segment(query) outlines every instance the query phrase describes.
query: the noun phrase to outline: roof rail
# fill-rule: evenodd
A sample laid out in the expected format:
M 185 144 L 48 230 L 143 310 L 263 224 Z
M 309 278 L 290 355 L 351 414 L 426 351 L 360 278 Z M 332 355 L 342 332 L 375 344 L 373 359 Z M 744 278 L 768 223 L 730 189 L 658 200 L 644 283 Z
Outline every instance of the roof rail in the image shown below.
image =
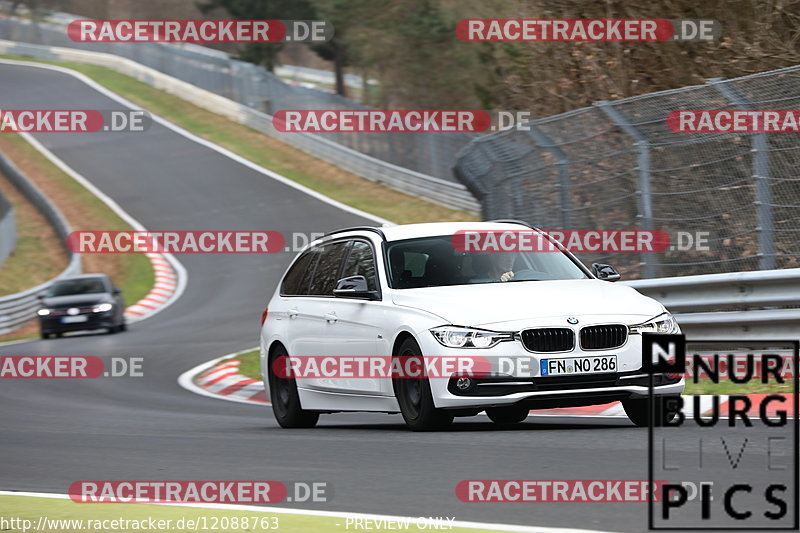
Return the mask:
M 327 233 L 322 237 L 327 237 L 333 235 L 353 231 L 370 231 L 376 233 L 384 240 L 386 240 L 385 234 L 380 228 L 369 226 L 356 226 L 352 227 L 344 228 Z
M 542 231 L 542 230 L 523 221 L 514 219 L 497 219 L 493 220 L 486 221 L 492 223 L 504 223 L 522 225 L 534 230 L 538 231 Z

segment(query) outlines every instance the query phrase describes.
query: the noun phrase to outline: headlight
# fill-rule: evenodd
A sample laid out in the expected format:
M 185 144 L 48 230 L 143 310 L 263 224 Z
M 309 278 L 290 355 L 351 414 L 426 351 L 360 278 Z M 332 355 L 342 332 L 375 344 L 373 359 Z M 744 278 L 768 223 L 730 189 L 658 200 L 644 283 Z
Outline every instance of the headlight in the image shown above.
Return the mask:
M 635 325 L 629 326 L 629 330 L 631 334 L 644 333 L 681 334 L 680 328 L 674 318 L 669 312 L 666 312 L 644 323 Z
M 513 340 L 514 334 L 510 332 L 497 332 L 467 328 L 456 326 L 441 326 L 430 330 L 439 343 L 450 348 L 489 348 L 503 341 Z
M 109 303 L 103 303 L 98 305 L 93 308 L 93 312 L 105 312 L 110 311 L 113 307 L 113 305 Z
M 43 308 L 38 310 L 37 313 L 40 316 L 46 316 L 50 314 L 50 309 Z

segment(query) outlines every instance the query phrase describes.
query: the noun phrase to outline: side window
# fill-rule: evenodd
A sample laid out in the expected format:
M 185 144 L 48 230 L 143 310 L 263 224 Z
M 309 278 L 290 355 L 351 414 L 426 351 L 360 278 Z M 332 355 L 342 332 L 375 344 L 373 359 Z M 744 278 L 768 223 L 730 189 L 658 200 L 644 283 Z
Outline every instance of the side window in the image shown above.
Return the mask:
M 305 275 L 310 266 L 314 267 L 312 260 L 316 255 L 311 251 L 306 251 L 293 265 L 284 278 L 281 288 L 281 294 L 286 295 L 303 295 L 307 286 L 308 279 Z M 305 277 L 306 283 L 302 283 Z
M 347 243 L 343 242 L 324 245 L 319 253 L 319 258 L 309 287 L 308 294 L 328 296 L 332 295 L 337 280 L 340 267 L 347 249 Z
M 355 241 L 352 247 L 342 273 L 342 277 L 346 277 L 358 275 L 364 276 L 367 281 L 368 289 L 372 291 L 377 290 L 376 272 L 374 255 L 371 247 L 368 243 L 361 241 Z

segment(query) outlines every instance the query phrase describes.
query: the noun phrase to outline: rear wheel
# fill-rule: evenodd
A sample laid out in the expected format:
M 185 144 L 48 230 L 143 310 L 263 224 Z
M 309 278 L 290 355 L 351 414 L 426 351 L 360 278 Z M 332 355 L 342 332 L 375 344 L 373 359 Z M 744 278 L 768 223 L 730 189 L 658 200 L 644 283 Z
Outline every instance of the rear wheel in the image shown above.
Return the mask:
M 47 339 L 50 337 L 50 333 L 42 331 L 41 330 L 40 335 L 42 339 Z
M 526 419 L 529 413 L 528 407 L 516 406 L 489 408 L 485 410 L 489 418 L 495 423 L 499 425 L 508 425 L 520 423 Z
M 284 428 L 309 428 L 315 426 L 320 414 L 302 409 L 297 390 L 296 381 L 293 377 L 277 377 L 272 368 L 273 361 L 279 358 L 288 356 L 285 348 L 280 345 L 273 349 L 269 359 L 268 375 L 271 401 L 274 415 L 280 426 Z
M 664 395 L 654 397 L 653 415 L 655 415 L 654 422 L 654 426 L 662 426 L 674 419 L 677 413 L 677 407 L 680 396 L 676 395 Z M 622 404 L 625 412 L 631 422 L 640 427 L 648 427 L 651 415 L 650 411 L 649 400 L 645 398 L 643 399 L 634 399 L 622 400 Z
M 428 378 L 424 376 L 419 378 L 393 378 L 394 391 L 403 417 L 407 426 L 414 431 L 430 431 L 445 428 L 452 424 L 454 416 L 444 410 L 435 408 Z M 410 357 L 422 357 L 421 350 L 414 339 L 408 338 L 401 345 L 395 357 L 405 358 Z

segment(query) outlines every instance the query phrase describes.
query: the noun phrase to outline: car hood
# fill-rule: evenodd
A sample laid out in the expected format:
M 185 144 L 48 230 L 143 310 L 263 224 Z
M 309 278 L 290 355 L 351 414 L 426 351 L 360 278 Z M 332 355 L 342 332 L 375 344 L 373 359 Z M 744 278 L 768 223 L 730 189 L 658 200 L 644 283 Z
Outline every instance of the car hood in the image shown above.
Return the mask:
M 664 312 L 664 307 L 658 302 L 625 285 L 591 279 L 579 280 L 537 281 L 465 285 L 398 290 L 393 294 L 393 301 L 396 305 L 419 309 L 438 315 L 445 323 L 466 326 L 490 328 L 497 325 L 514 329 L 537 325 L 564 325 L 566 317 L 582 317 L 581 324 L 613 321 L 632 324 L 647 320 Z
M 69 295 L 54 297 L 47 297 L 42 300 L 42 305 L 45 307 L 60 307 L 72 305 L 76 306 L 97 304 L 112 301 L 111 295 L 107 293 L 97 293 L 95 294 L 87 294 Z

